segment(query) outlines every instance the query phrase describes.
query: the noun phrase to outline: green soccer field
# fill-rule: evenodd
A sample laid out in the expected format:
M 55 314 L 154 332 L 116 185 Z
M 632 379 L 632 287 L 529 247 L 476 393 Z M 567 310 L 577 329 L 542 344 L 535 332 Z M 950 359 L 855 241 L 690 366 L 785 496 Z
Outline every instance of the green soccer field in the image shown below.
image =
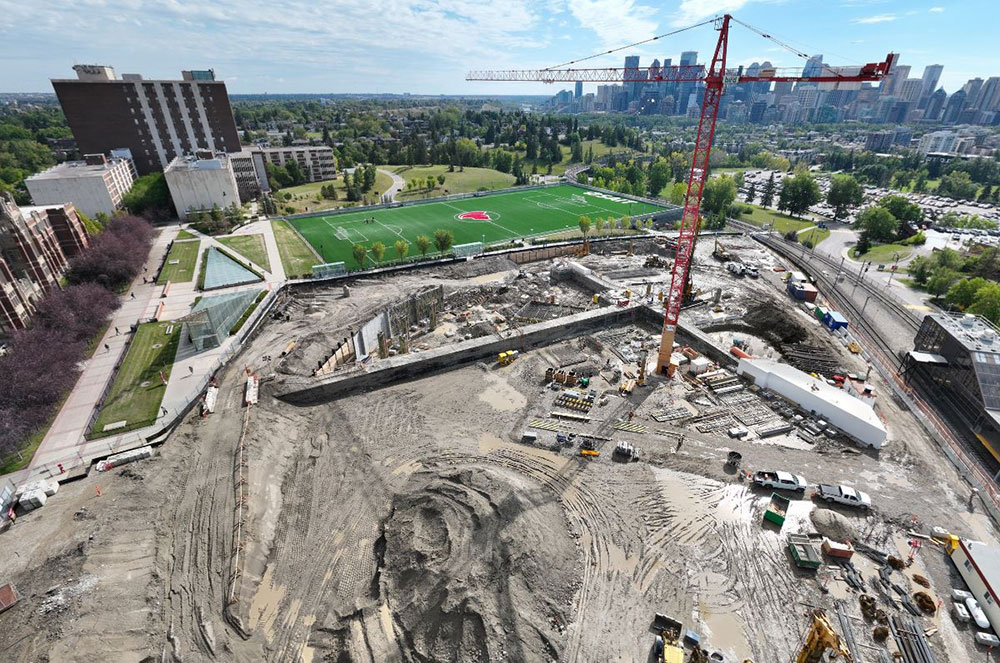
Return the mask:
M 547 234 L 577 227 L 581 215 L 589 216 L 593 222 L 597 217 L 617 219 L 627 215 L 636 216 L 662 210 L 657 206 L 568 185 L 510 192 L 452 201 L 443 201 L 406 205 L 395 208 L 287 220 L 327 262 L 345 262 L 349 270 L 359 268 L 352 254 L 352 247 L 356 242 L 369 247 L 378 240 L 387 247 L 382 261 L 396 260 L 394 247 L 396 240 L 403 239 L 410 243 L 409 256 L 419 255 L 415 240 L 418 235 L 426 235 L 432 242 L 429 254 L 436 252 L 433 242 L 434 232 L 440 229 L 453 231 L 455 245 L 477 242 L 494 244 L 525 236 Z M 464 213 L 472 217 L 460 218 Z

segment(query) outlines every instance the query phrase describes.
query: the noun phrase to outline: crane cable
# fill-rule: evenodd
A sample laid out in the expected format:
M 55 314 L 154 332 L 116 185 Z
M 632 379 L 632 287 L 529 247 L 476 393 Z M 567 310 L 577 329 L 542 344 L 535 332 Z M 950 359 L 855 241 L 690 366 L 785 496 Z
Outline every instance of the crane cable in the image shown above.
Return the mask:
M 594 54 L 589 56 L 555 65 L 546 68 L 541 71 L 546 71 L 564 67 L 596 58 L 611 54 L 627 49 L 653 42 L 662 38 L 669 37 L 694 28 L 703 26 L 714 22 L 717 19 L 714 17 L 705 21 L 678 29 L 674 31 L 652 37 L 603 52 Z
M 764 38 L 774 42 L 779 46 L 787 50 L 798 57 L 808 60 L 811 56 L 788 44 L 780 40 L 773 35 L 740 20 L 735 17 L 731 16 L 732 21 L 739 24 Z M 838 54 L 832 54 L 855 64 L 862 64 L 858 62 Z M 824 64 L 824 68 L 829 68 L 829 65 Z

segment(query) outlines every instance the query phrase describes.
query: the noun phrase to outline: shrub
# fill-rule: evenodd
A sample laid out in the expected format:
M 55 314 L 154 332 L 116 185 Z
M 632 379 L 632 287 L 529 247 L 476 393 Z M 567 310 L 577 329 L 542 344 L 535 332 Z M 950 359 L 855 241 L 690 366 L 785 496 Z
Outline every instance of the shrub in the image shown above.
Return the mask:
M 926 243 L 926 234 L 922 231 L 920 231 L 900 243 L 906 245 L 922 245 Z
M 112 290 L 118 291 L 127 286 L 140 270 L 148 254 L 153 235 L 153 230 L 149 223 L 135 216 L 113 217 L 108 223 L 103 232 L 91 241 L 90 248 L 73 258 L 66 276 L 69 284 L 95 283 Z

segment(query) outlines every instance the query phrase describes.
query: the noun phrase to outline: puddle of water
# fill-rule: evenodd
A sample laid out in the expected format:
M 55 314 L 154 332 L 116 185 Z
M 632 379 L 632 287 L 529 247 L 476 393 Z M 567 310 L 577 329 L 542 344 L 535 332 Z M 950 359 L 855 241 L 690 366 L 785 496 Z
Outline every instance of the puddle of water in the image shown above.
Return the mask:
M 660 486 L 662 493 L 672 508 L 677 511 L 677 519 L 684 520 L 699 521 L 707 517 L 723 521 L 739 521 L 748 519 L 752 509 L 753 501 L 750 493 L 743 484 L 725 484 L 664 468 L 653 467 L 652 471 Z
M 752 654 L 746 637 L 741 619 L 735 614 L 723 612 L 713 613 L 711 608 L 699 602 L 699 611 L 702 621 L 707 632 L 703 637 L 709 645 L 709 651 L 721 650 L 730 654 L 737 660 L 744 660 L 749 658 Z
M 515 389 L 505 380 L 498 376 L 486 373 L 486 389 L 478 394 L 478 399 L 488 404 L 495 410 L 502 412 L 510 412 L 522 409 L 527 405 L 527 398 Z
M 267 565 L 264 575 L 252 600 L 249 612 L 249 628 L 254 631 L 259 625 L 263 627 L 266 637 L 269 642 L 273 639 L 273 626 L 278 613 L 278 608 L 286 592 L 286 587 L 279 585 L 274 585 L 272 577 L 273 573 L 273 565 Z

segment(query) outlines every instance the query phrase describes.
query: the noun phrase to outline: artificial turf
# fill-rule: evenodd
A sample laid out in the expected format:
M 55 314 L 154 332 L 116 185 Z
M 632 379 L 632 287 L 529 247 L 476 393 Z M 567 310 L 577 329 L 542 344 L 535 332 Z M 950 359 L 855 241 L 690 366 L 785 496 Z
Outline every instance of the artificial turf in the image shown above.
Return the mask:
M 369 247 L 377 240 L 386 245 L 386 258 L 394 256 L 393 244 L 401 238 L 410 243 L 410 256 L 417 254 L 416 237 L 423 234 L 433 241 L 435 231 L 441 229 L 453 231 L 455 245 L 482 241 L 488 245 L 530 235 L 542 235 L 578 227 L 580 216 L 616 218 L 660 211 L 659 207 L 569 185 L 558 185 L 544 188 L 509 192 L 456 200 L 412 204 L 394 208 L 291 219 L 287 220 L 323 258 L 325 262 L 345 262 L 348 268 L 358 269 L 351 247 L 356 243 Z M 485 212 L 489 219 L 459 219 L 462 213 Z M 432 243 L 430 253 L 437 252 Z

